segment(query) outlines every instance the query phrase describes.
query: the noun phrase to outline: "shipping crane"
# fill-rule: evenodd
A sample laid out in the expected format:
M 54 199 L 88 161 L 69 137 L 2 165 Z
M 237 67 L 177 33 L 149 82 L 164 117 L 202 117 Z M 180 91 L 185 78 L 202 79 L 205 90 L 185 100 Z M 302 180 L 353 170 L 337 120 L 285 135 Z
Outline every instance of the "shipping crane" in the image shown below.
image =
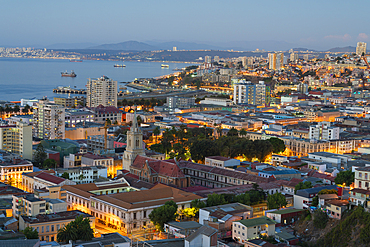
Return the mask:
M 107 133 L 109 128 L 111 127 L 118 126 L 117 124 L 108 124 L 108 118 L 105 122 L 104 126 L 99 128 L 100 129 L 104 129 L 104 148 L 106 151 L 107 147 L 107 137 L 108 133 Z

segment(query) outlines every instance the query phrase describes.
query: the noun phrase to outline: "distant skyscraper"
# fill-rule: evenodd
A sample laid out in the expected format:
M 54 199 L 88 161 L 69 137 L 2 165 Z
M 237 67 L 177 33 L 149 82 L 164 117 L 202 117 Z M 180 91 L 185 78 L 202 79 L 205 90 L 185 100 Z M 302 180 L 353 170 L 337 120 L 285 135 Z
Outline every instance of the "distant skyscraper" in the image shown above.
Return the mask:
M 241 57 L 242 65 L 243 67 L 247 66 L 247 57 Z
M 367 43 L 363 42 L 358 42 L 357 45 L 356 50 L 356 54 L 359 55 L 366 54 L 366 51 Z
M 205 56 L 205 63 L 212 63 L 212 57 L 210 56 Z
M 217 62 L 217 64 L 220 60 L 219 56 L 214 56 L 214 62 Z
M 254 58 L 252 57 L 248 57 L 247 60 L 247 65 L 253 65 L 254 62 Z
M 309 60 L 309 54 L 304 54 L 303 57 L 304 60 L 307 61 Z
M 173 51 L 177 51 L 177 47 L 173 47 Z
M 100 105 L 107 106 L 112 106 L 117 107 L 117 81 L 113 81 L 113 80 L 105 76 L 100 77 L 102 78 L 94 79 L 89 79 L 86 86 L 87 88 L 87 96 L 86 103 L 88 107 L 96 107 Z
M 283 68 L 284 62 L 284 54 L 282 53 L 269 53 L 268 55 L 269 65 L 269 69 L 274 70 L 279 70 Z
M 295 62 L 298 61 L 298 54 L 293 52 L 293 53 L 290 54 L 290 60 L 291 62 Z
M 263 81 L 261 81 L 257 84 L 253 84 L 249 81 L 247 82 L 234 84 L 234 91 L 233 100 L 235 104 L 246 104 L 260 106 L 265 106 L 266 100 L 266 86 Z

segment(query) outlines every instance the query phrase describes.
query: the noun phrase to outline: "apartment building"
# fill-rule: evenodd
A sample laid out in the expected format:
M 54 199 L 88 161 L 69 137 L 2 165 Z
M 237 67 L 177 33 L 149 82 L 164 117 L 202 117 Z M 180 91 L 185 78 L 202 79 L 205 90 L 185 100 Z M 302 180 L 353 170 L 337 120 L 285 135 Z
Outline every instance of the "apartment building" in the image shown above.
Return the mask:
M 190 107 L 194 105 L 195 105 L 195 98 L 183 97 L 179 97 L 176 96 L 172 97 L 167 97 L 166 100 L 166 104 L 168 107 L 172 109 L 177 108 L 183 108 Z
M 161 206 L 167 201 L 172 200 L 178 205 L 179 209 L 189 208 L 192 200 L 203 198 L 192 193 L 185 192 L 175 188 L 162 184 L 158 184 L 150 189 L 139 191 L 131 191 L 136 189 L 124 184 L 119 188 L 113 185 L 93 184 L 82 184 L 74 186 L 64 186 L 67 192 L 67 202 L 70 209 L 77 208 L 94 216 L 103 223 L 110 223 L 116 226 L 120 230 L 129 233 L 133 230 L 137 230 L 149 227 L 151 224 L 149 215 L 153 209 Z M 126 192 L 124 193 L 117 193 L 119 192 Z
M 366 54 L 366 51 L 367 43 L 363 42 L 358 42 L 356 48 L 356 55 L 360 55 L 361 56 L 362 54 Z
M 42 139 L 65 139 L 65 109 L 63 106 L 51 103 L 47 100 L 40 100 L 33 109 L 33 136 Z
M 284 68 L 284 54 L 282 53 L 268 53 L 269 69 L 272 70 L 282 70 L 280 69 Z
M 80 123 L 84 123 L 82 124 L 85 125 L 85 123 L 93 123 L 95 119 L 95 114 L 90 111 L 82 110 L 84 109 L 66 109 L 65 114 L 65 125 L 69 127 L 76 127 L 76 124 Z
M 40 172 L 30 173 L 26 173 L 22 174 L 23 186 L 24 186 L 26 191 L 32 192 L 36 190 L 37 189 L 42 189 L 46 188 L 47 189 L 54 186 L 72 185 L 76 184 L 76 183 L 70 180 L 66 179 L 53 175 L 55 171 L 42 171 Z
M 65 173 L 69 175 L 69 180 L 73 181 L 77 183 L 85 184 L 88 183 L 92 183 L 99 179 L 100 177 L 107 178 L 107 167 L 103 166 L 91 166 L 87 167 L 83 167 L 61 168 L 57 168 L 56 171 L 56 176 L 60 176 Z
M 98 106 L 90 108 L 88 108 L 95 116 L 94 122 L 96 123 L 105 124 L 106 121 L 108 120 L 113 124 L 122 122 L 122 111 L 117 108 L 113 106 L 108 106 L 98 105 Z
M 71 98 L 59 97 L 54 97 L 54 103 L 62 106 L 66 108 L 75 108 L 81 106 L 85 106 L 86 102 L 86 100 L 84 96 L 76 96 Z
M 309 131 L 309 139 L 324 140 L 335 140 L 339 139 L 340 135 L 340 128 L 338 127 L 332 127 L 330 123 L 331 122 L 321 122 L 316 125 L 310 126 Z
M 117 81 L 114 81 L 106 76 L 102 76 L 102 77 L 95 79 L 91 79 L 89 78 L 86 86 L 87 90 L 86 103 L 88 107 L 98 107 L 99 105 L 106 106 L 110 106 L 117 107 Z
M 232 238 L 235 239 L 240 243 L 245 243 L 250 239 L 258 238 L 261 233 L 265 234 L 268 236 L 274 236 L 275 234 L 275 228 L 276 222 L 269 218 L 265 216 L 264 216 L 252 219 L 246 219 L 233 222 L 232 229 Z
M 90 225 L 95 233 L 95 217 L 77 210 L 72 211 L 66 211 L 53 214 L 41 214 L 34 216 L 21 216 L 19 219 L 19 230 L 22 231 L 27 227 L 31 227 L 37 230 L 40 240 L 48 242 L 57 240 L 57 236 L 58 230 L 62 228 L 66 225 L 75 220 L 76 217 L 81 216 L 89 218 L 90 221 Z
M 234 93 L 233 98 L 234 104 L 244 104 L 260 106 L 265 106 L 266 98 L 266 86 L 263 81 L 261 81 L 257 84 L 253 84 L 249 81 L 247 82 L 234 84 Z
M 0 149 L 13 153 L 18 154 L 24 159 L 32 160 L 32 126 L 20 121 L 14 125 L 10 125 L 0 126 Z

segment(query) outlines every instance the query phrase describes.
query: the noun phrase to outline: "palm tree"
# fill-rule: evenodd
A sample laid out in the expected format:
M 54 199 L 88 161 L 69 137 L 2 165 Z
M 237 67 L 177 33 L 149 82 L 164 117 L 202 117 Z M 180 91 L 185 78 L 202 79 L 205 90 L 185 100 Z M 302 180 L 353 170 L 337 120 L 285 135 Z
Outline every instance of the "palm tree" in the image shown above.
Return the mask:
M 58 230 L 57 237 L 57 241 L 60 242 L 69 242 L 69 240 L 76 241 L 78 237 L 77 232 L 74 228 L 72 222 L 71 222 L 62 228 Z
M 244 137 L 245 136 L 247 135 L 247 131 L 246 130 L 242 128 L 239 132 L 240 135 Z

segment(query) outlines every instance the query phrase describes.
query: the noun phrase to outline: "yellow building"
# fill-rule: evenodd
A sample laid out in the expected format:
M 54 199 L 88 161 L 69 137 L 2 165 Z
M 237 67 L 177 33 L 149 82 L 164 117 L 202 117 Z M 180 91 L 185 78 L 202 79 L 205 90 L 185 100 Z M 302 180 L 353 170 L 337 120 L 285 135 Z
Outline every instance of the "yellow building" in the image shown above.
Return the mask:
M 0 149 L 13 153 L 21 155 L 21 157 L 25 159 L 32 160 L 32 126 L 27 124 L 20 121 L 14 125 L 0 126 Z
M 95 233 L 95 217 L 77 210 L 72 210 L 74 211 L 69 211 L 61 212 L 53 214 L 42 214 L 35 216 L 37 217 L 21 216 L 19 219 L 19 230 L 22 231 L 27 227 L 31 227 L 37 230 L 41 241 L 57 241 L 57 234 L 58 230 L 62 228 L 66 225 L 75 220 L 75 218 L 81 215 L 90 219 L 90 225 Z
M 10 154 L 1 150 L 0 149 L 0 154 L 3 158 L 3 162 L 0 163 L 0 182 L 12 181 L 12 185 L 13 185 L 20 188 L 20 187 L 22 183 L 22 173 L 27 172 L 32 172 L 33 170 L 33 164 L 29 161 L 17 158 L 20 156 Z

